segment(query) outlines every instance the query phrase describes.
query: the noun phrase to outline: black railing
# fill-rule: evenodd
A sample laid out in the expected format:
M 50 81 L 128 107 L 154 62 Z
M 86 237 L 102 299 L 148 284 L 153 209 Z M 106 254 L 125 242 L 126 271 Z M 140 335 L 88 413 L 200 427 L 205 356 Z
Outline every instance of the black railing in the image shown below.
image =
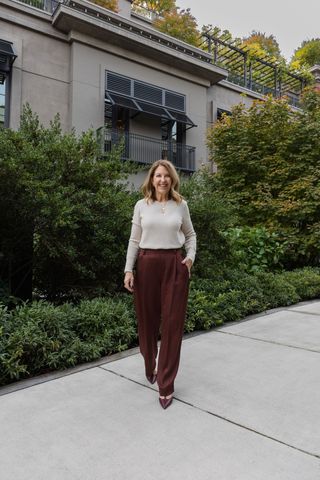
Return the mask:
M 106 127 L 100 127 L 97 132 L 97 136 L 103 153 L 110 152 L 113 146 L 119 145 L 123 144 L 122 159 L 137 162 L 141 164 L 151 164 L 155 161 L 161 159 L 165 159 L 169 160 L 180 170 L 188 172 L 195 172 L 195 147 L 182 144 L 171 141 L 160 140 L 145 136 L 116 130 L 112 130 Z
M 231 71 L 229 63 L 225 63 L 227 57 L 231 63 L 236 55 L 246 63 L 247 53 L 244 49 L 236 48 L 232 43 L 223 41 L 209 32 L 205 33 L 206 41 L 206 51 L 193 47 L 177 40 L 173 37 L 164 37 L 158 34 L 156 28 L 151 35 L 149 29 L 145 30 L 140 26 L 133 26 L 131 22 L 126 22 L 122 17 L 112 16 L 106 8 L 106 14 L 95 11 L 93 2 L 92 8 L 86 5 L 69 0 L 18 0 L 21 2 L 50 13 L 54 13 L 60 2 L 76 11 L 82 12 L 91 17 L 96 17 L 101 21 L 109 23 L 111 25 L 119 27 L 123 30 L 130 31 L 131 34 L 136 34 L 158 45 L 163 45 L 167 48 L 174 49 L 176 53 L 182 53 L 204 62 L 218 66 L 229 71 L 228 80 L 232 83 L 244 86 L 250 90 L 260 93 L 263 95 L 270 94 L 277 97 L 282 96 L 287 96 L 288 101 L 291 105 L 298 106 L 300 94 L 291 91 L 297 89 L 290 88 L 290 93 L 286 93 L 288 89 L 279 90 L 252 80 L 248 81 L 245 77 Z M 299 84 L 300 91 L 305 86 L 306 80 L 300 75 L 287 72 L 290 82 L 291 87 L 294 78 Z M 276 69 L 276 64 L 265 61 L 261 59 L 256 59 L 259 65 L 259 72 L 262 64 L 270 69 Z M 225 53 L 225 49 L 228 49 L 234 54 L 220 57 L 219 50 L 220 46 Z M 137 11 L 140 7 L 135 6 L 133 10 Z
M 261 94 L 265 96 L 267 95 L 271 95 L 274 97 L 286 97 L 289 104 L 296 107 L 299 107 L 300 95 L 292 92 L 284 92 L 279 89 L 271 88 L 271 87 L 258 82 L 254 80 L 250 79 L 245 80 L 244 76 L 233 72 L 229 72 L 227 80 L 232 83 L 246 88 L 253 91 Z
M 59 4 L 64 2 L 57 0 L 19 0 L 20 2 L 28 5 L 46 12 L 53 13 Z

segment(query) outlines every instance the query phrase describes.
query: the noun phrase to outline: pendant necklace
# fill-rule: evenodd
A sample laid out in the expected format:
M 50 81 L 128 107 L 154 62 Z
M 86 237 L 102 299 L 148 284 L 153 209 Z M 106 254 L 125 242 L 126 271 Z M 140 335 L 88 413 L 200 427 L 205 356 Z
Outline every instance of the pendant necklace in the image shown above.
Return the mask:
M 161 202 L 161 210 L 162 214 L 165 214 L 166 208 L 166 206 L 167 202 L 163 202 L 162 204 Z

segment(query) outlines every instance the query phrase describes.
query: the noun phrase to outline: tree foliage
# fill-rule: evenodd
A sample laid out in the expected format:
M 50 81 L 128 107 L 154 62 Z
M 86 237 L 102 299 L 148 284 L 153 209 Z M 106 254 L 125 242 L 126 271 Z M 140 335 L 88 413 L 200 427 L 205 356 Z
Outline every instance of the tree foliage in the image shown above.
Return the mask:
M 229 194 L 244 225 L 255 226 L 263 225 L 272 231 L 276 231 L 287 245 L 284 257 L 284 265 L 291 267 L 296 265 L 315 264 L 319 263 L 320 217 L 320 93 L 313 90 L 305 92 L 302 112 L 293 112 L 284 99 L 276 99 L 270 98 L 264 102 L 257 101 L 247 111 L 242 103 L 234 108 L 231 117 L 226 117 L 209 131 L 208 142 L 211 157 L 218 166 L 218 177 L 222 190 Z
M 145 8 L 161 16 L 165 13 L 173 11 L 176 9 L 176 1 L 174 0 L 139 0 L 134 2 L 134 5 L 140 7 Z
M 118 12 L 118 0 L 90 0 L 91 2 L 95 4 L 103 7 L 107 9 L 111 10 L 115 12 Z
M 199 46 L 199 32 L 197 28 L 197 23 L 195 17 L 191 14 L 190 9 L 183 10 L 175 9 L 164 13 L 162 17 L 157 18 L 154 22 L 154 26 L 160 31 L 166 34 L 176 38 L 190 44 L 194 46 Z
M 291 63 L 292 66 L 296 68 L 308 67 L 310 68 L 316 64 L 320 64 L 320 38 L 315 38 L 307 41 L 303 41 L 299 48 L 295 50 Z
M 284 60 L 281 54 L 279 44 L 273 34 L 268 36 L 264 33 L 253 30 L 249 36 L 242 39 L 242 47 L 248 47 L 250 52 L 256 56 L 261 57 L 268 56 L 273 59 Z
M 24 111 L 19 132 L 15 132 L 8 129 L 0 131 L 1 162 L 0 167 L 0 216 L 1 252 L 6 260 L 12 259 L 20 266 L 21 249 L 27 239 L 31 247 L 28 252 L 29 271 L 33 267 L 34 286 L 41 295 L 51 299 L 78 296 L 89 297 L 112 290 L 122 284 L 122 269 L 129 232 L 132 202 L 123 182 L 125 165 L 119 159 L 121 152 L 115 152 L 107 159 L 101 158 L 94 133 L 89 131 L 78 138 L 74 133 L 62 133 L 57 117 L 48 129 L 40 125 L 38 117 L 27 107 Z
M 182 193 L 188 202 L 194 227 L 197 234 L 197 258 L 193 272 L 198 276 L 202 278 L 214 277 L 218 271 L 220 272 L 234 260 L 231 253 L 229 241 L 223 233 L 227 229 L 235 225 L 236 219 L 234 209 L 226 197 L 218 188 L 216 176 L 204 168 L 203 168 L 193 174 L 192 177 L 182 184 Z

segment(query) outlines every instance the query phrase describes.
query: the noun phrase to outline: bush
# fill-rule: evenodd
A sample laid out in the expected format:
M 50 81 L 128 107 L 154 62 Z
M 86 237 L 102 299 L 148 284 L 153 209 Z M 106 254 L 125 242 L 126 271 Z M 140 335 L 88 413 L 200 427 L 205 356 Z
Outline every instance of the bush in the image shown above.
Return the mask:
M 218 192 L 216 181 L 216 176 L 209 172 L 207 169 L 203 168 L 192 175 L 187 181 L 182 184 L 181 192 L 186 199 L 190 210 L 192 220 L 197 236 L 197 258 L 193 270 L 193 274 L 201 278 L 212 278 L 220 272 L 226 265 L 230 265 L 234 261 L 231 250 L 229 241 L 222 232 L 235 224 L 235 218 L 234 211 L 225 197 Z
M 84 300 L 77 305 L 68 303 L 58 306 L 43 301 L 17 306 L 15 310 L 10 311 L 4 305 L 0 305 L 0 386 L 13 381 L 53 370 L 66 368 L 80 363 L 94 360 L 106 355 L 124 350 L 137 344 L 137 328 L 131 295 L 121 294 L 113 297 Z M 227 270 L 214 279 L 193 278 L 191 282 L 185 331 L 190 332 L 220 326 L 229 321 L 237 321 L 249 314 L 261 312 L 270 308 L 289 305 L 300 300 L 318 297 L 320 293 L 320 270 L 310 268 L 275 274 L 263 272 L 252 274 L 237 270 Z
M 265 100 L 254 102 L 248 110 L 243 103 L 234 107 L 231 116 L 226 116 L 208 131 L 208 145 L 211 159 L 218 165 L 218 185 L 223 195 L 228 195 L 235 207 L 242 225 L 254 227 L 264 226 L 270 231 L 279 232 L 287 247 L 282 259 L 287 270 L 308 265 L 319 266 L 320 212 L 319 208 L 320 188 L 319 176 L 320 168 L 320 92 L 312 89 L 305 91 L 300 111 L 292 111 L 285 99 L 275 99 L 271 97 Z
M 0 274 L 13 287 L 9 293 L 24 299 L 31 299 L 32 291 L 31 281 L 38 297 L 56 301 L 62 301 L 96 297 L 118 289 L 122 282 L 125 253 L 130 230 L 130 220 L 135 197 L 127 192 L 124 180 L 127 174 L 134 170 L 131 164 L 120 160 L 121 150 L 116 148 L 109 156 L 101 158 L 94 131 L 89 131 L 78 137 L 74 132 L 62 133 L 58 117 L 52 122 L 49 128 L 44 128 L 29 107 L 25 107 L 19 132 L 0 128 L 0 255 Z M 22 284 L 28 284 L 28 288 L 22 288 Z
M 209 329 L 214 326 L 218 326 L 228 321 L 235 321 L 243 318 L 247 315 L 261 312 L 271 308 L 290 305 L 304 299 L 319 297 L 320 291 L 320 273 L 318 269 L 304 269 L 291 272 L 276 273 L 259 272 L 251 274 L 238 270 L 229 270 L 224 272 L 224 278 L 209 279 L 205 280 L 195 278 L 191 283 L 186 324 L 186 331 L 191 331 L 197 329 Z
M 287 242 L 280 239 L 278 232 L 273 232 L 262 226 L 252 227 L 237 227 L 227 230 L 225 234 L 230 243 L 235 256 L 242 265 L 250 272 L 266 271 L 275 269 L 279 269 L 283 266 L 282 262 L 286 248 Z
M 268 308 L 273 308 L 281 306 L 285 306 L 297 303 L 300 299 L 299 295 L 298 295 L 294 286 L 289 283 L 283 275 L 282 273 L 278 274 L 268 273 L 262 273 L 258 272 L 257 275 L 257 279 L 263 292 L 266 303 Z
M 53 370 L 66 368 L 80 363 L 94 360 L 106 355 L 124 350 L 135 344 L 137 339 L 135 319 L 132 305 L 125 294 L 113 298 L 97 299 L 90 301 L 82 301 L 77 307 L 67 303 L 58 307 L 43 301 L 24 304 L 11 311 L 4 306 L 0 306 L 0 385 L 19 379 Z
M 300 300 L 305 300 L 320 297 L 320 269 L 306 267 L 304 269 L 287 272 L 283 272 L 282 276 L 287 282 L 293 286 Z

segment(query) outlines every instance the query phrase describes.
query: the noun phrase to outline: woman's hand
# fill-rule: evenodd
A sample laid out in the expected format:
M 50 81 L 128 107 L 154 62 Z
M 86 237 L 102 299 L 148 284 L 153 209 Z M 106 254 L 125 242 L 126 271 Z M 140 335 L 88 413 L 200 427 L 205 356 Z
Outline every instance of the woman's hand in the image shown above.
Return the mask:
M 188 269 L 189 273 L 189 279 L 191 276 L 191 268 L 193 263 L 191 259 L 187 257 L 182 261 L 182 264 L 185 264 Z
M 125 274 L 124 283 L 124 287 L 129 291 L 132 293 L 133 292 L 134 282 L 134 276 L 132 272 L 126 272 Z

